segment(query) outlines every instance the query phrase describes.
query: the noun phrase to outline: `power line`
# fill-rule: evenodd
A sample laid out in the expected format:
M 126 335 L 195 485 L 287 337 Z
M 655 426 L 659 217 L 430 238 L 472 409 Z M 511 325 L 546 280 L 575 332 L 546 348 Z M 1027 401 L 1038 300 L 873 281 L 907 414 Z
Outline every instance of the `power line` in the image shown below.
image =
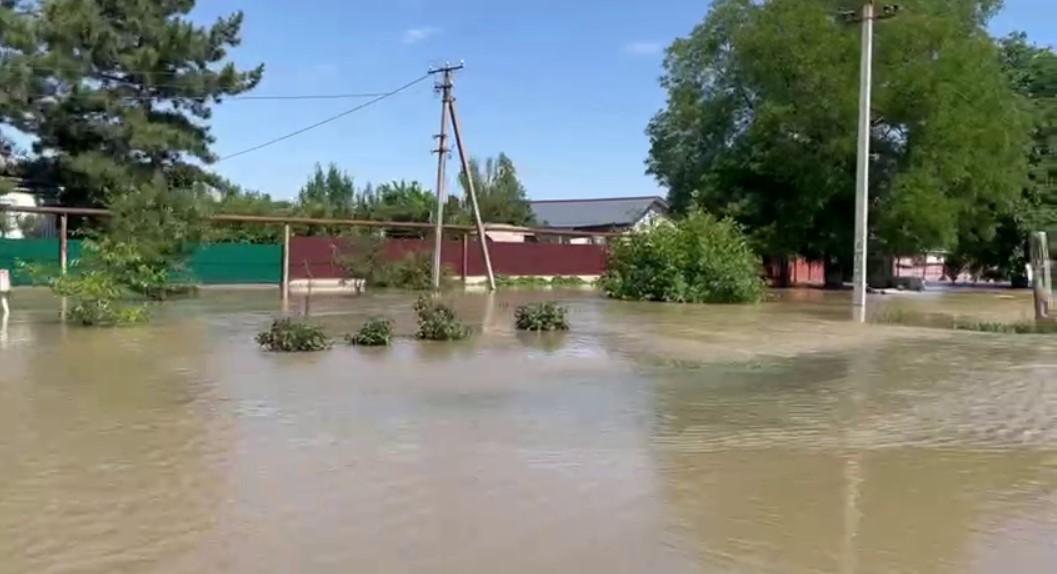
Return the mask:
M 220 95 L 224 100 L 311 100 L 372 98 L 384 95 L 387 92 L 363 92 L 357 93 L 306 94 L 270 94 L 258 95 L 254 94 Z M 80 69 L 73 65 L 65 67 L 24 64 L 16 64 L 16 67 L 42 72 L 59 73 L 64 71 L 81 72 L 89 79 L 118 84 L 101 89 L 138 85 L 132 79 L 108 76 L 105 72 Z M 220 71 L 209 69 L 200 70 L 156 71 L 119 69 L 116 73 L 148 77 L 159 77 L 175 80 L 201 73 L 220 74 Z M 195 95 L 177 94 L 171 95 L 131 94 L 118 96 L 122 99 L 137 100 L 165 100 L 183 98 L 193 99 L 209 97 L 209 95 Z M 151 88 L 177 91 L 182 90 L 194 91 L 192 86 L 169 83 L 153 83 L 146 87 Z M 47 97 L 51 95 L 46 93 L 28 93 L 27 96 Z
M 218 96 L 222 101 L 243 100 L 268 101 L 326 100 L 376 98 L 388 94 L 386 92 L 365 92 L 361 93 L 298 94 L 256 94 L 225 96 Z M 200 99 L 212 96 L 190 95 L 117 95 L 118 100 L 144 101 L 151 100 L 166 101 L 182 99 Z M 36 94 L 29 93 L 30 99 L 36 98 L 42 99 L 53 95 L 40 93 Z
M 291 138 L 327 124 L 349 115 L 402 92 L 427 79 L 430 75 L 426 74 L 396 89 L 381 95 L 369 101 L 310 125 L 263 143 L 228 155 L 218 159 L 216 163 L 246 154 L 272 145 Z

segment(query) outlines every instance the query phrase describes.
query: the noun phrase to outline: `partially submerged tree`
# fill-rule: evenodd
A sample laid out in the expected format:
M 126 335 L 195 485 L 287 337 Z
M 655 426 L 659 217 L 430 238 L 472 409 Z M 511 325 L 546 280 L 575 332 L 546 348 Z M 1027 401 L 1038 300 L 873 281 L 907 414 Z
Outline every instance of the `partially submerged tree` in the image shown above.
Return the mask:
M 668 93 L 668 104 L 650 121 L 648 171 L 669 189 L 669 200 L 678 213 L 696 206 L 742 222 L 762 252 L 775 256 L 800 255 L 825 259 L 833 271 L 851 271 L 860 37 L 856 28 L 837 24 L 835 16 L 845 3 L 834 0 L 716 0 L 704 21 L 668 49 L 661 83 Z M 904 2 L 905 12 L 895 21 L 877 26 L 873 91 L 870 226 L 873 247 L 887 254 L 916 253 L 926 249 L 952 247 L 971 231 L 985 238 L 993 236 L 998 225 L 996 212 L 1017 201 L 1023 188 L 1030 116 L 1002 70 L 998 51 L 985 26 L 998 7 L 994 0 L 915 0 Z

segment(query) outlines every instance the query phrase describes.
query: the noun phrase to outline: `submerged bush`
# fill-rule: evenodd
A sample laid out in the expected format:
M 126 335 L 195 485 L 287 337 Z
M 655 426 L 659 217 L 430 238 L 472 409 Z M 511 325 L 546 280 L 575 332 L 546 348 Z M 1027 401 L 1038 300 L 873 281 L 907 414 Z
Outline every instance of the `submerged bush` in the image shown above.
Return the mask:
M 460 322 L 452 309 L 448 306 L 434 299 L 430 296 L 421 296 L 415 301 L 413 308 L 417 316 L 418 328 L 416 335 L 421 340 L 446 341 L 465 339 L 471 331 Z
M 387 260 L 384 251 L 385 239 L 374 235 L 350 237 L 350 254 L 337 256 L 337 263 L 343 268 L 348 279 L 362 279 L 367 287 L 401 289 L 425 291 L 432 289 L 432 254 L 428 251 L 421 250 L 408 253 L 398 260 L 394 261 Z M 452 275 L 449 269 L 442 268 L 442 284 L 450 283 Z
M 764 283 L 760 276 L 760 258 L 752 249 L 738 225 L 730 219 L 719 220 L 709 214 L 698 211 L 670 224 L 662 223 L 613 241 L 608 257 L 607 269 L 599 283 L 605 294 L 614 298 L 633 300 L 697 303 L 749 303 L 761 301 L 764 293 Z
M 288 318 L 274 320 L 269 329 L 258 334 L 255 339 L 260 346 L 267 350 L 277 352 L 312 352 L 325 350 L 331 348 L 331 342 L 324 332 L 320 327 Z
M 364 324 L 357 333 L 348 335 L 345 340 L 351 345 L 368 346 L 386 346 L 390 344 L 393 338 L 392 327 L 392 321 L 384 317 L 371 317 Z
M 523 331 L 564 331 L 569 329 L 567 318 L 567 309 L 552 302 L 543 302 L 519 306 L 515 311 L 515 328 Z
M 69 298 L 70 304 L 67 313 L 67 320 L 86 326 L 110 327 L 142 323 L 148 320 L 146 305 L 127 302 L 125 298 L 126 294 L 122 286 L 110 274 L 96 270 L 90 270 L 80 274 L 59 276 L 50 283 L 55 294 Z
M 18 261 L 19 270 L 30 277 L 33 284 L 45 284 L 57 295 L 68 299 L 69 303 L 65 320 L 85 326 L 104 327 L 122 326 L 146 322 L 149 318 L 147 306 L 138 295 L 134 294 L 120 278 L 106 268 L 84 263 L 91 262 L 91 246 L 88 246 L 85 257 L 72 262 L 70 272 L 64 275 L 56 269 L 46 269 L 40 266 Z

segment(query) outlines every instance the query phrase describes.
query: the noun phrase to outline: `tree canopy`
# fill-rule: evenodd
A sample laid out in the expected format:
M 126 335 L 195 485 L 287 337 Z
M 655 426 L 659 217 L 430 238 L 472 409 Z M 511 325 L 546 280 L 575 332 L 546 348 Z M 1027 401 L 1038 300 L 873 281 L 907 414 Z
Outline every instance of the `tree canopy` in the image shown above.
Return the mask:
M 1057 54 L 1048 48 L 1032 45 L 1023 33 L 1015 33 L 1000 40 L 1003 66 L 1016 92 L 1025 99 L 1031 116 L 1031 144 L 1028 156 L 1027 177 L 1019 199 L 996 210 L 997 226 L 992 236 L 969 233 L 963 235 L 953 255 L 952 274 L 964 267 L 978 275 L 1000 279 L 1010 278 L 1017 284 L 1028 286 L 1024 265 L 1028 260 L 1027 237 L 1033 231 L 1057 232 Z
M 506 155 L 501 153 L 495 158 L 487 158 L 483 164 L 476 158 L 469 160 L 469 181 L 473 182 L 483 223 L 502 223 L 523 226 L 535 225 L 534 215 L 528 202 L 525 188 L 519 179 L 513 161 Z M 468 191 L 466 173 L 460 172 L 460 184 L 466 198 Z M 464 209 L 468 217 L 472 217 L 468 200 L 464 199 Z
M 843 24 L 835 17 L 846 4 L 837 0 L 716 0 L 702 23 L 668 47 L 661 82 L 668 102 L 646 128 L 651 144 L 646 170 L 669 189 L 669 200 L 677 212 L 699 207 L 743 223 L 762 253 L 823 258 L 846 269 L 851 261 L 860 37 L 856 27 Z M 1012 87 L 1002 62 L 1001 51 L 985 27 L 1000 5 L 995 0 L 907 0 L 899 18 L 876 23 L 871 142 L 870 233 L 873 247 L 886 254 L 916 253 L 928 249 L 954 247 L 971 237 L 990 242 L 998 229 L 1001 216 L 1020 200 L 1026 179 L 1033 114 L 1025 98 Z
M 243 72 L 226 59 L 229 48 L 239 45 L 243 15 L 239 11 L 206 27 L 196 25 L 187 17 L 196 4 L 194 0 L 133 1 L 113 0 L 1 0 L 0 5 L 0 80 L 6 87 L 0 99 L 0 122 L 34 137 L 34 163 L 26 169 L 32 177 L 60 184 L 65 190 L 64 203 L 95 205 L 105 203 L 107 191 L 125 189 L 132 184 L 161 181 L 172 187 L 187 187 L 205 179 L 204 166 L 215 161 L 209 124 L 212 106 L 226 98 L 254 89 L 263 75 L 263 65 Z

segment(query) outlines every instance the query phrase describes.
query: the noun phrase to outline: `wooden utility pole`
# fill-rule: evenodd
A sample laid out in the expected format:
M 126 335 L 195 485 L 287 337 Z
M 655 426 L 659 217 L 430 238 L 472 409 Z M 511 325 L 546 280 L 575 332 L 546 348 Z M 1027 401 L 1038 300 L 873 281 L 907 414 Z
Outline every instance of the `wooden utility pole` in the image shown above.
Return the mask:
M 429 70 L 430 74 L 443 74 L 441 82 L 435 87 L 442 94 L 441 121 L 440 133 L 435 136 L 438 140 L 438 148 L 432 151 L 438 154 L 436 193 L 436 207 L 434 211 L 434 246 L 432 276 L 432 283 L 434 290 L 439 290 L 442 273 L 443 212 L 446 199 L 445 188 L 446 181 L 445 170 L 447 155 L 451 150 L 447 145 L 447 134 L 448 122 L 450 118 L 459 153 L 462 169 L 467 181 L 466 191 L 471 203 L 490 290 L 495 291 L 495 283 L 486 236 L 475 191 L 469 170 L 469 160 L 463 144 L 453 97 L 453 73 L 463 68 L 461 63 L 457 65 L 446 64 L 442 67 Z

